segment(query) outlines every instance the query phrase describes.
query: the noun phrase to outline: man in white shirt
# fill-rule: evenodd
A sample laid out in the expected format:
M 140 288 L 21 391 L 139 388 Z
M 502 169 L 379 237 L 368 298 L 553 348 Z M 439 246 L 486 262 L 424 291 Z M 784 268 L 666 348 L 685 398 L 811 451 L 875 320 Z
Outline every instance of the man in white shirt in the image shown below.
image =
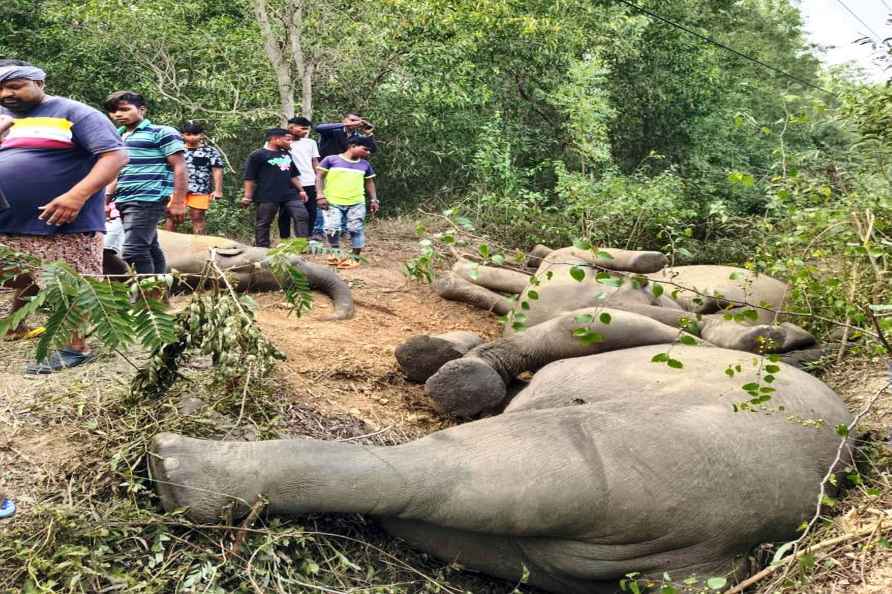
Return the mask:
M 287 128 L 293 139 L 290 151 L 293 160 L 300 174 L 300 182 L 308 197 L 305 206 L 308 212 L 310 230 L 312 234 L 317 217 L 316 182 L 316 171 L 319 161 L 320 155 L 317 143 L 308 136 L 312 125 L 309 119 L 302 117 L 294 117 L 288 120 Z M 291 219 L 286 212 L 280 212 L 278 219 L 280 238 L 285 239 L 291 237 Z

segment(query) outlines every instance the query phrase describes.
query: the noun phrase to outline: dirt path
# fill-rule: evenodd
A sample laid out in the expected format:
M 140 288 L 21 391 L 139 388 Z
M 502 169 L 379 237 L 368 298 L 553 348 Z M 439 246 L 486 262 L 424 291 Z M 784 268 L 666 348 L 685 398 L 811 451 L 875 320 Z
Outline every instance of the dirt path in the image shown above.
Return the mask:
M 261 306 L 257 319 L 266 336 L 289 357 L 276 372 L 291 386 L 295 399 L 325 414 L 349 414 L 362 420 L 375 431 L 398 431 L 408 436 L 427 433 L 445 424 L 433 411 L 423 393 L 423 386 L 408 383 L 399 372 L 394 356 L 394 349 L 412 335 L 469 329 L 490 338 L 501 331 L 493 315 L 456 303 L 443 301 L 427 286 L 410 281 L 401 273 L 402 262 L 413 255 L 414 246 L 403 241 L 375 239 L 364 255 L 369 262 L 358 268 L 340 273 L 351 286 L 356 310 L 353 319 L 342 321 L 325 320 L 333 311 L 330 300 L 315 293 L 312 312 L 300 318 L 289 316 L 280 295 L 268 294 L 257 297 Z

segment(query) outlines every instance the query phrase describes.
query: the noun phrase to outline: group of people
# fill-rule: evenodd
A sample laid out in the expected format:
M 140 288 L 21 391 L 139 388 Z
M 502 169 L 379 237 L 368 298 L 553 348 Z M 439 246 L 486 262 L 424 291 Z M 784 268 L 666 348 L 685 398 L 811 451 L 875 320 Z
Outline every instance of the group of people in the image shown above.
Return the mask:
M 309 137 L 313 124 L 305 117 L 289 118 L 286 128 L 266 129 L 264 146 L 252 152 L 244 164 L 244 193 L 241 203 L 243 207 L 255 206 L 255 246 L 269 247 L 272 222 L 277 219 L 280 238 L 287 239 L 292 236 L 322 240 L 323 235 L 334 252 L 330 260 L 340 268 L 356 267 L 364 244 L 364 226 L 367 194 L 371 212 L 379 210 L 373 169 L 367 158 L 376 148 L 371 124 L 353 112 L 340 123 L 319 124 L 320 144 Z M 224 164 L 221 153 L 207 142 L 204 127 L 189 121 L 178 132 L 171 127 L 154 125 L 146 118 L 147 104 L 142 96 L 127 90 L 111 94 L 103 105 L 122 138 L 131 159 L 105 193 L 110 232 L 106 236 L 106 247 L 117 251 L 139 274 L 163 273 L 165 264 L 157 239 L 157 225 L 166 216 L 165 228 L 173 232 L 184 217 L 183 204 L 188 210 L 194 233 L 204 234 L 207 211 L 213 201 L 222 197 Z M 337 254 L 342 233 L 350 235 L 352 258 L 340 258 Z
M 338 265 L 343 268 L 356 266 L 364 244 L 364 223 L 366 212 L 366 194 L 369 198 L 369 210 L 376 212 L 380 207 L 374 182 L 375 172 L 367 159 L 376 149 L 372 125 L 355 113 L 349 113 L 338 123 L 319 124 L 316 129 L 320 136 L 319 143 L 309 137 L 312 124 L 306 117 L 294 117 L 288 120 L 287 128 L 269 128 L 265 134 L 266 145 L 249 155 L 244 170 L 244 206 L 256 205 L 255 245 L 265 247 L 270 246 L 270 231 L 273 220 L 277 217 L 280 237 L 289 238 L 293 228 L 295 236 L 320 238 L 323 232 L 331 247 L 338 249 L 342 228 L 350 235 L 353 258 L 339 260 Z
M 63 260 L 81 275 L 102 275 L 103 249 L 115 249 L 137 274 L 161 274 L 167 270 L 157 231 L 162 219 L 170 231 L 184 221 L 188 209 L 194 232 L 204 234 L 208 207 L 222 196 L 224 163 L 221 153 L 206 141 L 204 128 L 192 121 L 179 129 L 153 123 L 147 118 L 148 104 L 140 94 L 130 91 L 113 92 L 104 103 L 105 114 L 76 100 L 45 94 L 45 71 L 20 60 L 0 60 L 0 245 L 50 261 Z M 356 266 L 365 241 L 363 230 L 367 195 L 372 213 L 379 209 L 372 167 L 366 159 L 376 150 L 372 124 L 352 112 L 340 122 L 315 126 L 320 142 L 310 139 L 311 121 L 300 116 L 289 120 L 286 128 L 267 129 L 264 146 L 253 152 L 245 163 L 243 206 L 255 205 L 255 239 L 257 246 L 270 246 L 270 225 L 277 216 L 280 237 L 322 235 L 332 249 L 331 263 L 343 268 Z M 83 336 L 74 336 L 69 344 L 26 368 L 27 373 L 45 374 L 85 363 L 94 358 Z M 37 280 L 24 272 L 5 285 L 14 289 L 13 311 L 22 308 L 37 291 Z M 338 250 L 342 234 L 350 235 L 352 257 L 340 258 Z M 23 324 L 9 332 L 11 338 L 31 337 L 38 331 Z

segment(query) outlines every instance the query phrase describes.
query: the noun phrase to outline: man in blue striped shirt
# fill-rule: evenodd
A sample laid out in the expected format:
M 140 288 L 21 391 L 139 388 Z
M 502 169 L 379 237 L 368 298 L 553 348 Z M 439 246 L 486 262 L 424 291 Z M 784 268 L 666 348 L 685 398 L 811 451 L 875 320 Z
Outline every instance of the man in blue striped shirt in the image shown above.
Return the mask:
M 146 117 L 147 105 L 142 95 L 129 91 L 118 91 L 107 97 L 104 106 L 111 119 L 118 125 L 130 158 L 129 162 L 109 189 L 120 215 L 124 230 L 123 259 L 135 269 L 138 274 L 163 274 L 166 269 L 166 262 L 158 241 L 157 226 L 166 213 L 176 224 L 184 221 L 187 186 L 187 167 L 185 161 L 185 145 L 179 132 L 171 127 L 152 124 Z

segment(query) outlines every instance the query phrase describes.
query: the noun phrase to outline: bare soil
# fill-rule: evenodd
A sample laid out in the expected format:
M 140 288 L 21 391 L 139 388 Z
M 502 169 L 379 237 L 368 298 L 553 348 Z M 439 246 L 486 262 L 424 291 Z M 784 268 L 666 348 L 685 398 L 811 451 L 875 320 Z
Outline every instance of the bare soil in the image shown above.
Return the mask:
M 382 443 L 397 443 L 421 436 L 452 424 L 433 411 L 420 386 L 407 382 L 399 372 L 392 352 L 409 336 L 469 329 L 490 338 L 501 332 L 494 316 L 462 304 L 443 301 L 427 286 L 407 280 L 401 273 L 402 263 L 417 252 L 411 224 L 384 223 L 370 230 L 370 245 L 363 255 L 367 261 L 359 268 L 340 272 L 352 287 L 357 312 L 352 320 L 329 321 L 333 308 L 326 297 L 315 294 L 313 310 L 300 318 L 290 315 L 280 294 L 257 295 L 257 321 L 268 338 L 288 356 L 275 373 L 275 379 L 294 404 L 291 413 L 295 433 L 330 439 L 379 436 Z M 99 472 L 105 462 L 83 447 L 91 433 L 103 430 L 91 422 L 91 398 L 108 387 L 126 384 L 133 375 L 133 366 L 118 355 L 104 354 L 93 364 L 51 376 L 27 377 L 21 371 L 33 352 L 34 342 L 1 343 L 0 348 L 0 492 L 14 496 L 22 517 L 40 499 L 65 492 L 65 477 L 90 466 Z M 876 537 L 867 549 L 863 540 L 836 549 L 841 562 L 826 572 L 818 582 L 785 592 L 840 594 L 876 594 L 892 592 L 892 547 L 883 546 Z M 845 398 L 855 412 L 889 381 L 888 361 L 861 356 L 848 359 L 825 372 L 823 379 Z M 879 496 L 865 499 L 856 493 L 848 511 L 842 510 L 835 521 L 835 534 L 845 534 L 874 513 L 892 523 L 892 490 Z M 873 441 L 888 439 L 892 422 L 892 395 L 881 397 L 863 422 Z M 39 413 L 50 405 L 65 413 L 54 419 Z M 0 293 L 0 316 L 10 295 Z M 139 364 L 140 353 L 130 353 L 130 358 Z M 480 584 L 476 592 L 491 591 Z

